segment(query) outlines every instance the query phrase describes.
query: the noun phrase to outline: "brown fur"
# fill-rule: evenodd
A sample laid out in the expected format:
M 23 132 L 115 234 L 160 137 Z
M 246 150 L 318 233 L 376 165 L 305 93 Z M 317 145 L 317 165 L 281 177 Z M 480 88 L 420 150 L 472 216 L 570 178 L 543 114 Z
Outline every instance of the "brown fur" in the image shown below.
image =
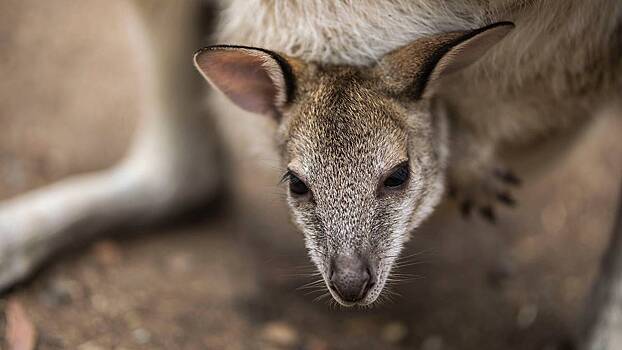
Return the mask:
M 448 73 L 470 65 L 511 30 L 512 24 L 500 23 L 476 31 L 458 32 L 420 39 L 383 57 L 378 64 L 367 67 L 324 65 L 292 59 L 263 49 L 229 46 L 212 46 L 198 52 L 195 59 L 196 65 L 209 82 L 245 110 L 277 117 L 279 124 L 278 140 L 282 164 L 291 182 L 302 182 L 308 190 L 303 196 L 290 188 L 288 200 L 295 221 L 304 233 L 310 255 L 330 287 L 331 265 L 340 257 L 362 257 L 371 268 L 375 283 L 360 305 L 367 305 L 375 301 L 382 290 L 395 259 L 412 229 L 428 216 L 442 196 L 446 154 L 446 117 L 440 109 L 433 109 L 434 85 Z M 383 181 L 406 162 L 410 176 L 402 187 L 389 189 Z M 271 71 L 273 90 L 284 90 L 284 85 L 295 86 L 289 93 L 286 104 L 266 93 L 265 81 Z M 336 300 L 348 304 L 336 294 L 332 293 Z M 255 105 L 267 105 L 271 107 L 256 109 Z M 243 75 L 238 72 L 252 72 Z

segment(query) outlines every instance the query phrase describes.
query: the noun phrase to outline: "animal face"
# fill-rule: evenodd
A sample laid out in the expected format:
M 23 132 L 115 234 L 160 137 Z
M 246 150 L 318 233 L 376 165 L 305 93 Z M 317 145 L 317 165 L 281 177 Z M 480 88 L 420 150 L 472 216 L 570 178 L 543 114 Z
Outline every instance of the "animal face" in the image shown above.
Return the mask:
M 243 109 L 277 118 L 279 123 L 278 142 L 285 174 L 283 178 L 288 184 L 288 202 L 294 221 L 303 232 L 310 257 L 321 273 L 334 299 L 346 306 L 372 304 L 382 292 L 392 267 L 411 231 L 429 214 L 441 198 L 446 154 L 446 122 L 433 97 L 441 77 L 472 63 L 511 29 L 511 24 L 498 24 L 469 33 L 449 33 L 421 40 L 386 55 L 375 66 L 363 67 L 324 66 L 287 57 L 262 49 L 226 46 L 209 47 L 199 52 L 195 58 L 197 66 L 209 81 Z
M 344 305 L 358 304 L 365 305 L 374 302 L 382 290 L 395 260 L 408 236 L 410 229 L 424 217 L 438 200 L 442 191 L 442 162 L 439 125 L 433 125 L 427 103 L 409 103 L 390 96 L 370 72 L 341 67 L 317 68 L 313 69 L 314 79 L 306 83 L 303 93 L 295 104 L 284 114 L 279 135 L 283 162 L 286 169 L 285 180 L 289 182 L 288 201 L 294 220 L 303 233 L 310 256 L 324 278 L 333 297 Z

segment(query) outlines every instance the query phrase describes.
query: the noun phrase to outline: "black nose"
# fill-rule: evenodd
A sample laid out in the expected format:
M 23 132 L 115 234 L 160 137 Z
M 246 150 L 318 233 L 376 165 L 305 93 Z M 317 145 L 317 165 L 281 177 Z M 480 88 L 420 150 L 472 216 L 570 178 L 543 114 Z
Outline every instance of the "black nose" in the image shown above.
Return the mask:
M 374 277 L 367 261 L 360 257 L 349 255 L 339 255 L 333 260 L 332 265 L 330 279 L 330 286 L 339 296 L 343 300 L 347 302 L 355 302 L 363 299 L 374 283 Z

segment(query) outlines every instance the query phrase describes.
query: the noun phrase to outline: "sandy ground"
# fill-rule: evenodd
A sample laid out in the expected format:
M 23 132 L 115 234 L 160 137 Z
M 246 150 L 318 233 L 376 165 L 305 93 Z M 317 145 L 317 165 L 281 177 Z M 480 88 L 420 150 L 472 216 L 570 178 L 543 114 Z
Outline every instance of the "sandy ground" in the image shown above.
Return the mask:
M 391 299 L 370 310 L 344 310 L 317 298 L 322 292 L 296 289 L 313 280 L 300 235 L 289 223 L 277 185 L 278 175 L 261 161 L 246 161 L 253 157 L 233 152 L 239 168 L 257 171 L 262 176 L 240 177 L 227 201 L 193 219 L 135 232 L 114 232 L 112 237 L 78 247 L 55 259 L 31 280 L 0 298 L 0 312 L 4 312 L 8 300 L 19 301 L 38 333 L 38 349 L 418 349 L 568 349 L 610 230 L 622 167 L 622 119 L 608 114 L 578 135 L 576 143 L 549 144 L 547 152 L 531 151 L 513 163 L 526 182 L 517 194 L 521 204 L 514 210 L 503 210 L 496 226 L 477 220 L 463 221 L 449 201 L 415 234 L 404 255 L 415 254 L 415 264 L 400 271 L 417 277 L 392 287 Z M 104 168 L 122 156 L 136 124 L 138 98 L 136 76 L 138 69 L 129 58 L 132 52 L 124 36 L 123 5 L 118 2 L 57 0 L 53 2 L 6 0 L 0 4 L 0 198 L 6 198 L 75 173 Z M 6 320 L 0 317 L 0 349 L 5 347 L 4 326 Z M 563 151 L 554 162 L 544 155 Z

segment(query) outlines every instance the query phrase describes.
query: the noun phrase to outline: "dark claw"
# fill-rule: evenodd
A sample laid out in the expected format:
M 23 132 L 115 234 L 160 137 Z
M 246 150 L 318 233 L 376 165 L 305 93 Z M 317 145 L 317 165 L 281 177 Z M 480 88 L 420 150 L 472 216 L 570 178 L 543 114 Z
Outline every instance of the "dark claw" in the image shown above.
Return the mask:
M 496 176 L 502 180 L 503 181 L 511 185 L 518 186 L 520 186 L 522 181 L 511 171 L 507 170 L 497 169 L 494 172 Z
M 497 195 L 497 199 L 502 203 L 508 206 L 512 206 L 511 207 L 516 205 L 516 201 L 509 193 L 505 192 L 503 193 L 498 193 Z
M 455 199 L 457 195 L 457 191 L 455 187 L 451 185 L 449 185 L 448 188 L 448 194 L 450 198 Z
M 466 218 L 470 217 L 472 206 L 472 205 L 471 201 L 467 200 L 466 200 L 461 203 L 460 210 L 463 217 Z
M 488 206 L 484 207 L 481 207 L 479 211 L 483 218 L 492 223 L 495 223 L 496 221 L 496 216 L 494 211 L 492 207 Z

